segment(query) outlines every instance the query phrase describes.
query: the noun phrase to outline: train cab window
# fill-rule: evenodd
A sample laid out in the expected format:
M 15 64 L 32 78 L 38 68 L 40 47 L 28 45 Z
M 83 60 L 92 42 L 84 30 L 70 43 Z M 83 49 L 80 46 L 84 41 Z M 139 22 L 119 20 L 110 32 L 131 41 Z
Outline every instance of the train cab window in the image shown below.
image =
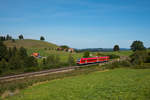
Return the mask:
M 80 62 L 80 59 L 77 59 L 77 62 Z

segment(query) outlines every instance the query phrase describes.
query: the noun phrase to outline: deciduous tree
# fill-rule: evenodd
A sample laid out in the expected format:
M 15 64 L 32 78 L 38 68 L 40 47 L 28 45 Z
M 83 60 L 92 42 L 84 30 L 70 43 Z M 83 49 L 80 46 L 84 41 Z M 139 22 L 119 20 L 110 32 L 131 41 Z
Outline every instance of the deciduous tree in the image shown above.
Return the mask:
M 71 66 L 75 64 L 74 58 L 73 58 L 71 54 L 69 54 L 68 61 L 69 66 Z
M 41 35 L 40 40 L 44 41 L 46 39 L 42 36 Z
M 113 49 L 115 51 L 119 51 L 120 50 L 119 45 L 115 45 Z
M 4 43 L 0 41 L 0 61 L 1 59 L 2 61 L 3 57 L 4 59 L 7 54 L 7 47 L 3 44 Z
M 18 36 L 20 40 L 24 39 L 23 35 L 22 34 Z
M 135 53 L 136 50 L 145 50 L 145 48 L 142 41 L 134 41 L 130 47 L 131 47 L 131 51 L 132 49 Z
M 89 57 L 89 53 L 90 55 L 89 51 L 85 51 L 83 55 L 84 59 L 85 58 Z

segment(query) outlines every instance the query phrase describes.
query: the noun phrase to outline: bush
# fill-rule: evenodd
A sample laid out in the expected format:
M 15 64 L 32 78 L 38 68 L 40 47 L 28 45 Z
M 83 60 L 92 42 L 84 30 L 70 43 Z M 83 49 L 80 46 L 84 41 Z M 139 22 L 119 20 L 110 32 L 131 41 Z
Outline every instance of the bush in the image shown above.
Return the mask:
M 71 54 L 69 54 L 68 61 L 69 66 L 75 65 L 75 61 Z
M 141 50 L 143 51 L 136 51 L 130 56 L 131 60 L 131 63 L 135 65 L 139 65 L 143 64 L 146 60 L 147 56 L 147 54 L 146 50 Z
M 2 73 L 7 71 L 8 69 L 9 71 L 8 67 L 8 63 L 4 60 L 6 59 L 2 59 L 2 61 L 0 61 L 0 74 L 2 74 Z
M 126 67 L 130 67 L 131 65 L 132 64 L 128 61 L 121 61 L 120 64 L 121 66 Z
M 26 68 L 35 67 L 35 68 L 39 66 L 38 65 L 37 59 L 36 59 L 32 56 L 28 56 L 30 57 L 26 57 L 25 61 L 24 59 L 24 64 Z
M 104 65 L 103 68 L 110 69 L 118 68 L 125 67 L 130 67 L 131 65 L 132 64 L 128 61 L 123 61 L 119 62 L 113 62 L 112 64 Z
M 111 55 L 106 55 L 110 57 L 110 59 L 113 59 L 120 58 L 120 56 L 113 54 L 109 54 Z
M 146 59 L 145 63 L 150 63 L 150 56 L 146 57 Z
M 44 69 L 54 68 L 59 67 L 61 62 L 60 61 L 60 57 L 57 55 L 52 55 L 54 54 L 50 55 L 46 58 L 48 59 L 43 59 L 43 63 Z
M 83 55 L 84 58 L 88 58 L 90 53 L 88 52 L 90 51 L 85 51 Z

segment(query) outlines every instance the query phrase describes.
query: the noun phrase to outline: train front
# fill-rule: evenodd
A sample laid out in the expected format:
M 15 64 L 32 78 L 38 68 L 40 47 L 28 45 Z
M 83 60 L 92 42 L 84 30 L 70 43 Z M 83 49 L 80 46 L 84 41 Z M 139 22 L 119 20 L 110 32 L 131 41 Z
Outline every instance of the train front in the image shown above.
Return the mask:
M 80 61 L 82 59 L 77 59 L 77 60 L 76 64 L 79 65 L 81 64 Z

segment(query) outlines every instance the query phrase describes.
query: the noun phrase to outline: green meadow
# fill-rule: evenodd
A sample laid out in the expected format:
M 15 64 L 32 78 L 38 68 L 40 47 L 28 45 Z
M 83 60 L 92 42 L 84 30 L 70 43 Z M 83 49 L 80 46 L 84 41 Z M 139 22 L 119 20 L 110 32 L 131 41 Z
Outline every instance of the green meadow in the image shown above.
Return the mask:
M 18 48 L 22 46 L 26 48 L 27 50 L 28 55 L 30 55 L 34 52 L 40 53 L 41 56 L 46 57 L 52 54 L 57 55 L 59 56 L 61 61 L 63 62 L 67 62 L 69 54 L 71 54 L 68 52 L 53 50 L 55 49 L 59 47 L 60 46 L 55 45 L 55 44 L 44 41 L 36 40 L 29 39 L 25 39 L 23 40 L 15 40 L 15 42 L 13 42 L 10 40 L 4 42 L 5 45 L 7 45 L 7 47 L 11 47 L 16 46 Z M 104 55 L 105 55 L 109 54 L 107 55 L 111 54 L 109 55 L 113 54 L 121 56 L 128 56 L 132 54 L 132 51 L 128 50 L 129 51 L 125 51 L 111 52 L 99 52 Z M 75 61 L 79 58 L 83 57 L 83 53 L 71 53 L 74 59 Z M 91 55 L 92 53 L 95 57 L 96 52 L 91 52 Z M 37 61 L 41 61 L 40 59 Z
M 115 51 L 109 52 L 102 52 L 105 54 L 113 54 L 121 56 L 128 56 L 132 54 L 133 52 L 130 50 L 126 50 L 128 51 L 119 51 L 113 52 Z
M 40 48 L 29 48 L 31 49 L 27 49 L 28 54 L 30 55 L 34 52 L 36 52 L 40 53 L 41 56 L 46 57 L 53 54 L 56 55 L 58 55 L 60 58 L 62 62 L 67 62 L 69 54 L 71 53 L 67 52 L 63 51 L 50 50 L 47 48 L 48 49 L 42 48 L 38 49 Z M 130 50 L 126 51 L 122 51 L 112 52 L 99 52 L 100 54 L 107 55 L 111 55 L 112 54 L 122 56 L 128 56 L 132 54 L 133 52 Z M 71 54 L 76 61 L 78 58 L 82 58 L 83 57 L 83 53 L 72 53 Z M 96 53 L 98 52 L 92 52 L 90 53 L 94 56 L 96 56 Z
M 43 84 L 36 84 L 31 87 L 25 89 L 20 91 L 20 93 L 14 96 L 6 98 L 5 100 L 149 100 L 150 98 L 150 69 L 135 69 L 119 68 L 119 69 L 100 71 L 98 71 L 83 75 L 75 76 L 62 79 L 59 79 L 42 83 Z
M 34 52 L 40 53 L 40 55 L 44 57 L 48 57 L 50 55 L 58 55 L 59 56 L 61 61 L 63 62 L 67 62 L 69 54 L 70 54 L 69 52 L 61 51 L 52 50 L 41 48 L 43 49 L 29 48 L 31 49 L 27 49 L 28 54 L 30 55 Z M 77 60 L 79 58 L 83 57 L 83 53 L 71 53 L 71 54 L 75 60 Z

